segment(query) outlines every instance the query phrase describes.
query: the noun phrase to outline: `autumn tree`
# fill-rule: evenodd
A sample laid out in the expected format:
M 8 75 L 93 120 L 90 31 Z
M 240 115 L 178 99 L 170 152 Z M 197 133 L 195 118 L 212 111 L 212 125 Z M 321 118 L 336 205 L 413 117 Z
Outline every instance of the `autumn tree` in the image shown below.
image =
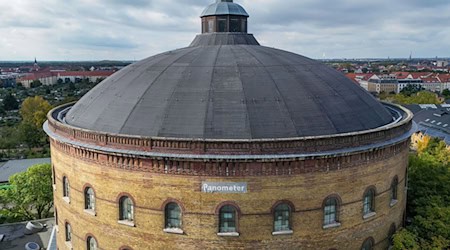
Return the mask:
M 53 205 L 52 173 L 50 164 L 39 164 L 31 167 L 25 172 L 16 174 L 10 177 L 9 182 L 12 188 L 0 191 L 0 201 L 2 201 L 4 208 L 2 211 L 2 215 L 6 217 L 6 221 L 9 222 L 47 218 L 51 216 L 51 210 Z
M 48 101 L 44 100 L 42 96 L 35 96 L 33 97 L 29 97 L 24 100 L 21 107 L 20 112 L 23 122 L 31 124 L 38 128 L 41 128 L 46 119 L 47 114 L 52 108 Z
M 18 128 L 20 137 L 21 140 L 27 144 L 29 148 L 36 147 L 44 145 L 47 139 L 46 135 L 43 131 L 42 126 L 46 119 L 46 115 L 52 108 L 50 104 L 40 96 L 35 96 L 26 98 L 22 104 L 20 111 L 22 117 L 22 121 Z

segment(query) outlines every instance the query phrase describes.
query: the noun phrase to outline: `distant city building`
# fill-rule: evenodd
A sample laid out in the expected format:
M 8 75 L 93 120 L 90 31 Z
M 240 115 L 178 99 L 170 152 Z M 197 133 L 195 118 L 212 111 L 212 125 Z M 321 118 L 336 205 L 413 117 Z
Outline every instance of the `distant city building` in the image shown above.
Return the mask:
M 32 83 L 35 81 L 40 81 L 44 85 L 53 85 L 58 83 L 58 79 L 64 83 L 81 81 L 86 79 L 92 82 L 96 82 L 97 80 L 106 78 L 114 73 L 116 71 L 48 71 L 46 72 L 38 72 L 29 74 L 23 77 L 17 79 L 17 82 L 22 84 L 26 88 L 30 88 Z
M 383 92 L 390 93 L 399 93 L 406 87 L 410 85 L 420 86 L 426 90 L 434 92 L 440 92 L 450 87 L 450 74 L 435 73 L 427 72 L 417 72 L 413 73 L 405 72 L 396 72 L 389 74 L 347 74 L 347 77 L 357 82 L 362 87 L 368 91 L 374 93 L 379 93 Z

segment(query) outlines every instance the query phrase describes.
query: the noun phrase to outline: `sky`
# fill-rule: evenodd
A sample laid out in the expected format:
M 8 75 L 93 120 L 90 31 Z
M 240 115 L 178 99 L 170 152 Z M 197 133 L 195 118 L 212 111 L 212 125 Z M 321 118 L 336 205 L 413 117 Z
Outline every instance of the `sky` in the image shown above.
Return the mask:
M 35 57 L 41 61 L 61 60 L 65 61 L 86 60 L 139 60 L 166 51 L 188 46 L 195 36 L 201 32 L 200 15 L 203 9 L 216 0 L 12 0 L 0 0 L 0 61 L 18 60 L 32 61 Z M 249 22 L 249 32 L 254 34 L 261 45 L 290 51 L 316 59 L 329 58 L 406 58 L 412 53 L 413 58 L 426 57 L 450 57 L 450 0 L 444 0 L 288 0 L 234 0 L 245 8 L 250 15 Z

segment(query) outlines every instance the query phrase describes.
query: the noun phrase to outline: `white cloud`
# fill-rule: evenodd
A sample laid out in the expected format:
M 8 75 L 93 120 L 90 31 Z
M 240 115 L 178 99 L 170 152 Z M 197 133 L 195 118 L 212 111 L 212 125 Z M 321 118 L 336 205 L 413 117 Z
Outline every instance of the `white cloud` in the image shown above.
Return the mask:
M 200 32 L 200 21 L 199 16 L 203 8 L 216 0 L 43 0 L 38 1 L 30 0 L 0 0 L 0 60 L 31 60 L 36 56 L 40 60 L 92 60 L 113 59 L 136 60 L 169 50 L 187 46 L 196 34 Z M 450 42 L 450 15 L 450 2 L 446 0 L 422 1 L 424 0 L 372 1 L 342 0 L 338 1 L 318 0 L 234 0 L 244 6 L 250 15 L 249 24 L 250 30 L 263 45 L 284 49 L 315 58 L 322 58 L 324 54 L 328 57 L 345 58 L 368 57 L 407 57 L 411 51 L 418 57 L 450 56 L 448 49 Z

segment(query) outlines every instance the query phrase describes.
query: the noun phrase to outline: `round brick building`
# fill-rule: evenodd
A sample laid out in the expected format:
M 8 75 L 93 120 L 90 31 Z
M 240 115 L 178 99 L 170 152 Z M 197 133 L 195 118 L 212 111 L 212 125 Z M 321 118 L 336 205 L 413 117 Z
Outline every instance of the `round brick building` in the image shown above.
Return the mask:
M 131 65 L 109 77 L 84 96 L 79 102 L 58 107 L 50 112 L 44 128 L 50 138 L 53 170 L 55 214 L 58 226 L 57 241 L 59 249 L 281 249 L 387 249 L 391 236 L 402 223 L 406 202 L 406 177 L 409 140 L 412 129 L 412 113 L 400 107 L 379 102 L 340 73 L 316 61 L 285 51 L 261 46 L 253 36 L 247 33 L 248 12 L 231 0 L 218 0 L 202 13 L 202 34 L 198 35 L 189 47 L 156 55 Z

